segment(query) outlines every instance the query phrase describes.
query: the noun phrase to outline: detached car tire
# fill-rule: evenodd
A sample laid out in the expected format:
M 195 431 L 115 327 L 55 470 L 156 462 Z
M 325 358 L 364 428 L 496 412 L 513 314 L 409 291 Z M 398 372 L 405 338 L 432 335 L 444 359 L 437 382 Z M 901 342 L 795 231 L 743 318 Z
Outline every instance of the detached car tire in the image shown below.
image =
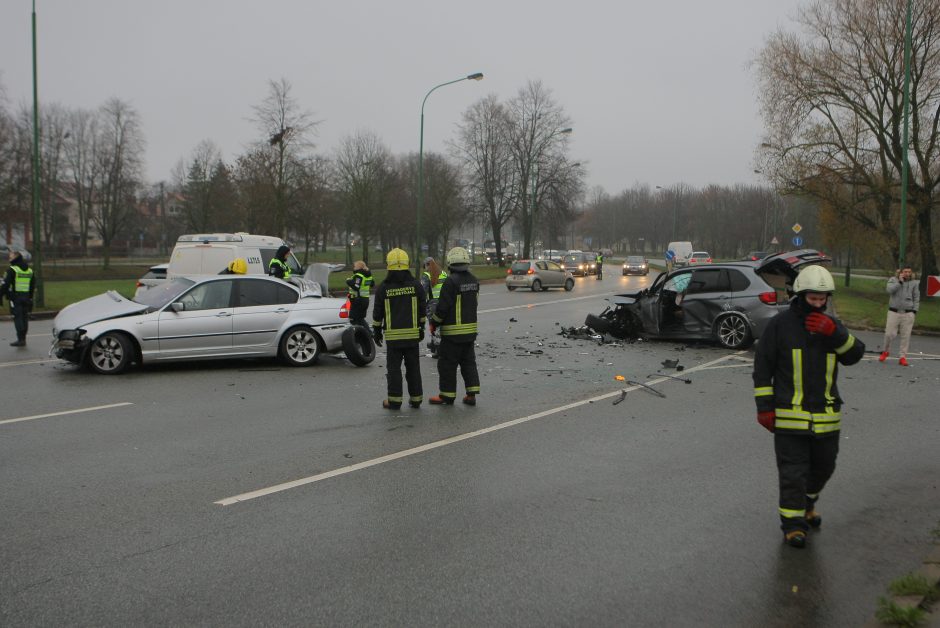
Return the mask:
M 375 360 L 376 348 L 371 332 L 360 325 L 351 325 L 342 333 L 342 346 L 348 360 L 357 367 L 363 367 Z
M 321 350 L 320 341 L 315 331 L 309 326 L 303 325 L 291 328 L 283 334 L 280 343 L 280 354 L 284 362 L 290 366 L 301 367 L 313 365 L 318 361 Z
M 588 314 L 585 320 L 585 325 L 589 327 L 599 334 L 604 334 L 611 330 L 611 323 L 608 319 L 592 314 Z
M 90 368 L 97 373 L 108 375 L 116 375 L 125 371 L 133 360 L 135 353 L 134 343 L 126 334 L 119 332 L 107 332 L 94 340 L 88 350 L 87 362 Z

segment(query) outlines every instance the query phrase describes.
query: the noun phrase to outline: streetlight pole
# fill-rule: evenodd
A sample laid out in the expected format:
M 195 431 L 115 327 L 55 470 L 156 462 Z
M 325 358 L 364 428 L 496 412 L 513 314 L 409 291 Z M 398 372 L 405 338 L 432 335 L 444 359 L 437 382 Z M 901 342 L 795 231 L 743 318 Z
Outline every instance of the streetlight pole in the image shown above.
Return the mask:
M 36 304 L 40 307 L 44 307 L 44 285 L 42 277 L 41 244 L 40 185 L 39 186 L 40 170 L 39 143 L 40 134 L 39 129 L 37 65 L 37 21 L 35 5 L 35 0 L 32 2 L 32 52 L 33 86 L 33 143 L 32 188 L 33 232 L 33 267 L 36 285 L 35 294 Z
M 906 32 L 905 37 L 903 99 L 902 165 L 901 196 L 900 238 L 899 249 L 899 267 L 904 267 L 906 260 L 907 212 L 907 199 L 909 171 L 908 153 L 909 149 L 909 124 L 911 61 L 912 33 L 912 0 L 908 0 L 906 11 Z
M 677 220 L 678 215 L 679 195 L 679 187 L 677 183 L 674 199 L 674 215 L 671 240 L 676 242 Z M 655 185 L 656 189 L 664 190 L 663 186 L 656 186 Z
M 415 253 L 414 258 L 416 270 L 416 274 L 420 272 L 421 236 L 421 221 L 423 208 L 424 192 L 423 153 L 424 119 L 424 108 L 427 100 L 431 93 L 441 87 L 467 80 L 473 80 L 478 81 L 483 79 L 483 73 L 477 72 L 458 79 L 450 81 L 437 85 L 429 90 L 422 101 L 420 119 L 419 154 L 418 189 L 416 220 L 416 232 Z

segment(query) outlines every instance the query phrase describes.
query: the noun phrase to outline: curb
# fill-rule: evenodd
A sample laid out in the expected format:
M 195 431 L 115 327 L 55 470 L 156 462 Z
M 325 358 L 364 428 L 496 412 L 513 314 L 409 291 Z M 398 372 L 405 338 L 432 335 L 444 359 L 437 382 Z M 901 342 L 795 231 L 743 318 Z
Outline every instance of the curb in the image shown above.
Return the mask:
M 940 591 L 940 544 L 934 544 L 932 549 L 925 558 L 918 569 L 911 573 L 924 577 L 928 582 L 932 583 L 936 591 Z M 940 617 L 940 608 L 931 609 L 926 596 L 911 595 L 905 596 L 898 596 L 892 595 L 886 599 L 902 608 L 920 608 L 928 613 L 926 625 L 933 626 Z M 880 628 L 890 625 L 881 622 L 876 618 L 864 624 L 864 628 Z

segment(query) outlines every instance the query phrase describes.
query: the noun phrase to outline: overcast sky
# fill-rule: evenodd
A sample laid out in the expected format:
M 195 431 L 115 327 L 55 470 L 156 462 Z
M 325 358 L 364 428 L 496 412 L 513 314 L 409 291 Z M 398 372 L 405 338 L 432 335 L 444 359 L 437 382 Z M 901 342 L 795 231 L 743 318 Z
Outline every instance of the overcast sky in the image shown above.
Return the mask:
M 754 72 L 748 66 L 772 30 L 790 27 L 799 0 L 661 0 L 502 1 L 340 0 L 37 0 L 40 102 L 91 108 L 114 96 L 130 102 L 141 114 L 147 142 L 147 176 L 153 181 L 168 179 L 173 166 L 203 139 L 212 139 L 230 160 L 260 135 L 249 120 L 252 106 L 266 98 L 269 79 L 287 78 L 299 103 L 321 121 L 315 139 L 318 152 L 331 154 L 342 138 L 361 129 L 376 132 L 394 153 L 417 152 L 421 100 L 432 86 L 478 71 L 486 74 L 483 82 L 462 82 L 435 91 L 425 108 L 425 151 L 444 151 L 463 110 L 490 92 L 507 101 L 529 80 L 542 80 L 573 120 L 572 157 L 586 165 L 588 182 L 614 194 L 639 182 L 652 185 L 760 183 L 751 161 L 761 135 Z M 0 80 L 13 104 L 31 103 L 30 0 L 1 0 L 0 5 Z

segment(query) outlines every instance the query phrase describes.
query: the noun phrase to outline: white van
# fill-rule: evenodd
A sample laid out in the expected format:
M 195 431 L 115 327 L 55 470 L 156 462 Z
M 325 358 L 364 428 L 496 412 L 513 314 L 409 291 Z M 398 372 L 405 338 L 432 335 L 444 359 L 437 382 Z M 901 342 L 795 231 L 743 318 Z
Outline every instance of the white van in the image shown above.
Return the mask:
M 280 238 L 239 232 L 232 234 L 221 233 L 209 234 L 189 234 L 180 236 L 171 254 L 167 271 L 167 277 L 219 274 L 236 258 L 244 258 L 248 265 L 248 274 L 267 274 L 269 262 L 274 256 L 278 248 L 286 243 Z M 286 261 L 293 274 L 302 274 L 302 266 L 291 251 Z
M 665 258 L 666 258 L 667 270 L 684 267 L 689 265 L 689 260 L 693 252 L 693 247 L 691 242 L 687 241 L 680 241 L 678 242 L 670 242 L 667 247 Z

